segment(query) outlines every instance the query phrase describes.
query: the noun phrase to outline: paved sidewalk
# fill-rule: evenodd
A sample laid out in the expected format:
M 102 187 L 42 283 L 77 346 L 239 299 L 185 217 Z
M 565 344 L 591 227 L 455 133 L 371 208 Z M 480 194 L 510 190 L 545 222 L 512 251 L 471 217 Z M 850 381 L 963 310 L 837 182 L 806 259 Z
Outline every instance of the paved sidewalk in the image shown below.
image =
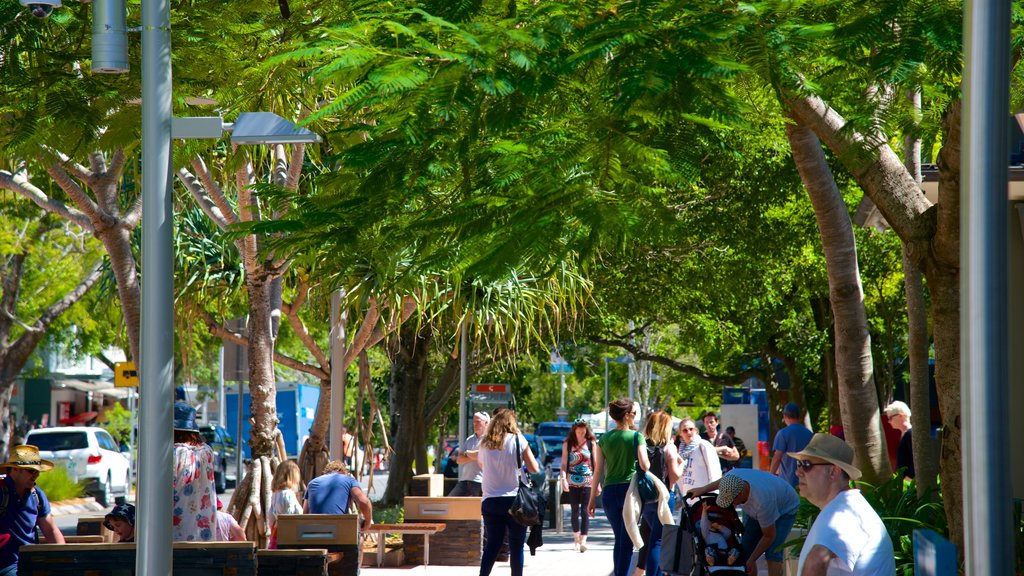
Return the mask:
M 567 510 L 565 516 L 565 531 L 559 535 L 552 529 L 544 529 L 544 545 L 536 550 L 536 556 L 531 556 L 528 546 L 525 550 L 524 574 L 530 576 L 610 576 L 612 569 L 612 547 L 613 539 L 611 529 L 601 510 L 597 510 L 597 517 L 591 520 L 586 553 L 578 553 L 573 550 L 573 535 L 569 526 Z M 474 576 L 479 574 L 479 566 L 407 566 L 386 568 L 363 567 L 361 573 L 371 576 Z M 506 576 L 511 574 L 510 564 L 506 562 L 497 562 L 491 574 L 495 576 Z

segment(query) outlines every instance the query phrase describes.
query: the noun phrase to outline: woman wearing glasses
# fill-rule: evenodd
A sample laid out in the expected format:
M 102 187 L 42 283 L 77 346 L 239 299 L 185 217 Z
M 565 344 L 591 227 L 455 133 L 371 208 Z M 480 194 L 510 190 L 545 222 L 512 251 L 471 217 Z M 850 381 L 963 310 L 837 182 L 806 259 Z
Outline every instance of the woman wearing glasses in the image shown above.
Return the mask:
M 575 542 L 574 549 L 581 553 L 587 551 L 586 540 L 589 529 L 589 517 L 584 507 L 589 503 L 592 488 L 594 451 L 593 446 L 596 439 L 588 424 L 583 419 L 576 419 L 563 443 L 560 476 L 561 490 L 567 493 L 570 506 L 572 528 Z
M 681 441 L 679 447 L 679 454 L 683 461 L 683 472 L 676 483 L 681 494 L 686 494 L 689 490 L 706 485 L 721 478 L 722 474 L 720 462 L 714 447 L 710 442 L 701 438 L 694 420 L 690 418 L 685 418 L 680 422 L 678 430 Z M 682 497 L 676 503 L 681 509 L 682 503 Z M 692 500 L 687 503 L 693 505 L 696 500 Z
M 608 404 L 608 413 L 616 424 L 615 428 L 604 433 L 600 439 L 594 455 L 594 477 L 597 481 L 591 493 L 587 513 L 593 518 L 596 507 L 596 497 L 601 493 L 605 514 L 614 533 L 613 557 L 614 576 L 625 576 L 629 573 L 633 547 L 632 541 L 627 533 L 623 517 L 626 496 L 637 462 L 641 470 L 649 469 L 645 438 L 632 429 L 635 413 L 634 402 L 627 398 L 621 398 Z

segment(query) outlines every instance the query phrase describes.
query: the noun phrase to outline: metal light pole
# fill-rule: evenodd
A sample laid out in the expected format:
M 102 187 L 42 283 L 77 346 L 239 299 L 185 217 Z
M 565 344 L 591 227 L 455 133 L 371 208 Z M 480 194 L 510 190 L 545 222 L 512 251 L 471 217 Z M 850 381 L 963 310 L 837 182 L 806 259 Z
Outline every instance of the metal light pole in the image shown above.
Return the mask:
M 1005 473 L 1005 456 L 991 449 L 1010 436 L 1007 299 L 1008 139 L 1011 4 L 1009 0 L 986 2 L 971 0 L 965 4 L 965 37 L 963 95 L 961 226 L 963 233 L 960 280 L 963 297 L 961 310 L 962 392 L 963 438 L 964 543 L 967 574 L 1013 574 L 1014 568 L 1011 476 Z
M 458 441 L 463 442 L 468 435 L 466 412 L 466 393 L 468 377 L 468 358 L 467 329 L 468 317 L 463 320 L 461 327 L 460 344 L 460 382 L 458 436 Z
M 605 432 L 607 432 L 609 423 L 608 407 L 610 402 L 609 395 L 609 369 L 608 365 L 609 359 L 606 355 L 604 358 L 604 397 L 605 409 L 604 407 L 605 415 Z
M 170 576 L 172 572 L 172 512 L 173 414 L 169 407 L 173 405 L 173 221 L 171 155 L 172 108 L 171 99 L 170 6 L 168 0 L 142 0 L 142 164 L 143 170 L 142 261 L 146 269 L 141 288 L 140 415 L 140 458 L 138 491 L 139 513 L 138 548 L 135 573 L 155 576 Z

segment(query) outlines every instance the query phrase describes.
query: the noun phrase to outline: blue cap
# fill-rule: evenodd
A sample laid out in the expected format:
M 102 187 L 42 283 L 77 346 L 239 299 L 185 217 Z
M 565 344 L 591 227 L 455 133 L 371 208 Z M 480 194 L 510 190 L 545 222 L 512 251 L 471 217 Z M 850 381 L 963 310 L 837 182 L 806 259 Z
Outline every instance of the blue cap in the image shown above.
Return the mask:
M 135 506 L 131 504 L 122 504 L 114 507 L 110 512 L 105 515 L 103 526 L 110 530 L 114 530 L 109 521 L 112 518 L 121 518 L 125 520 L 134 527 L 135 525 L 135 517 L 136 513 Z
M 785 405 L 783 409 L 783 415 L 793 418 L 800 418 L 801 414 L 801 409 L 796 403 L 790 402 Z

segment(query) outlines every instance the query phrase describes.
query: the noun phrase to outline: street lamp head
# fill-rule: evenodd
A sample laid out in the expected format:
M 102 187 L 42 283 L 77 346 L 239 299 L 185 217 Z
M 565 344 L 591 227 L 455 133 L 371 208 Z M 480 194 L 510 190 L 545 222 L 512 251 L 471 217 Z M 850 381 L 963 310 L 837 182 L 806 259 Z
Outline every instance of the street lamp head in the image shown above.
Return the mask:
M 270 112 L 247 112 L 239 114 L 235 122 L 228 126 L 231 131 L 231 140 L 233 144 L 286 144 L 317 143 L 321 141 L 320 136 L 307 129 L 297 126 L 290 121 Z
M 61 0 L 20 0 L 20 4 L 27 7 L 32 15 L 37 18 L 42 19 L 48 18 L 54 9 L 62 6 Z

